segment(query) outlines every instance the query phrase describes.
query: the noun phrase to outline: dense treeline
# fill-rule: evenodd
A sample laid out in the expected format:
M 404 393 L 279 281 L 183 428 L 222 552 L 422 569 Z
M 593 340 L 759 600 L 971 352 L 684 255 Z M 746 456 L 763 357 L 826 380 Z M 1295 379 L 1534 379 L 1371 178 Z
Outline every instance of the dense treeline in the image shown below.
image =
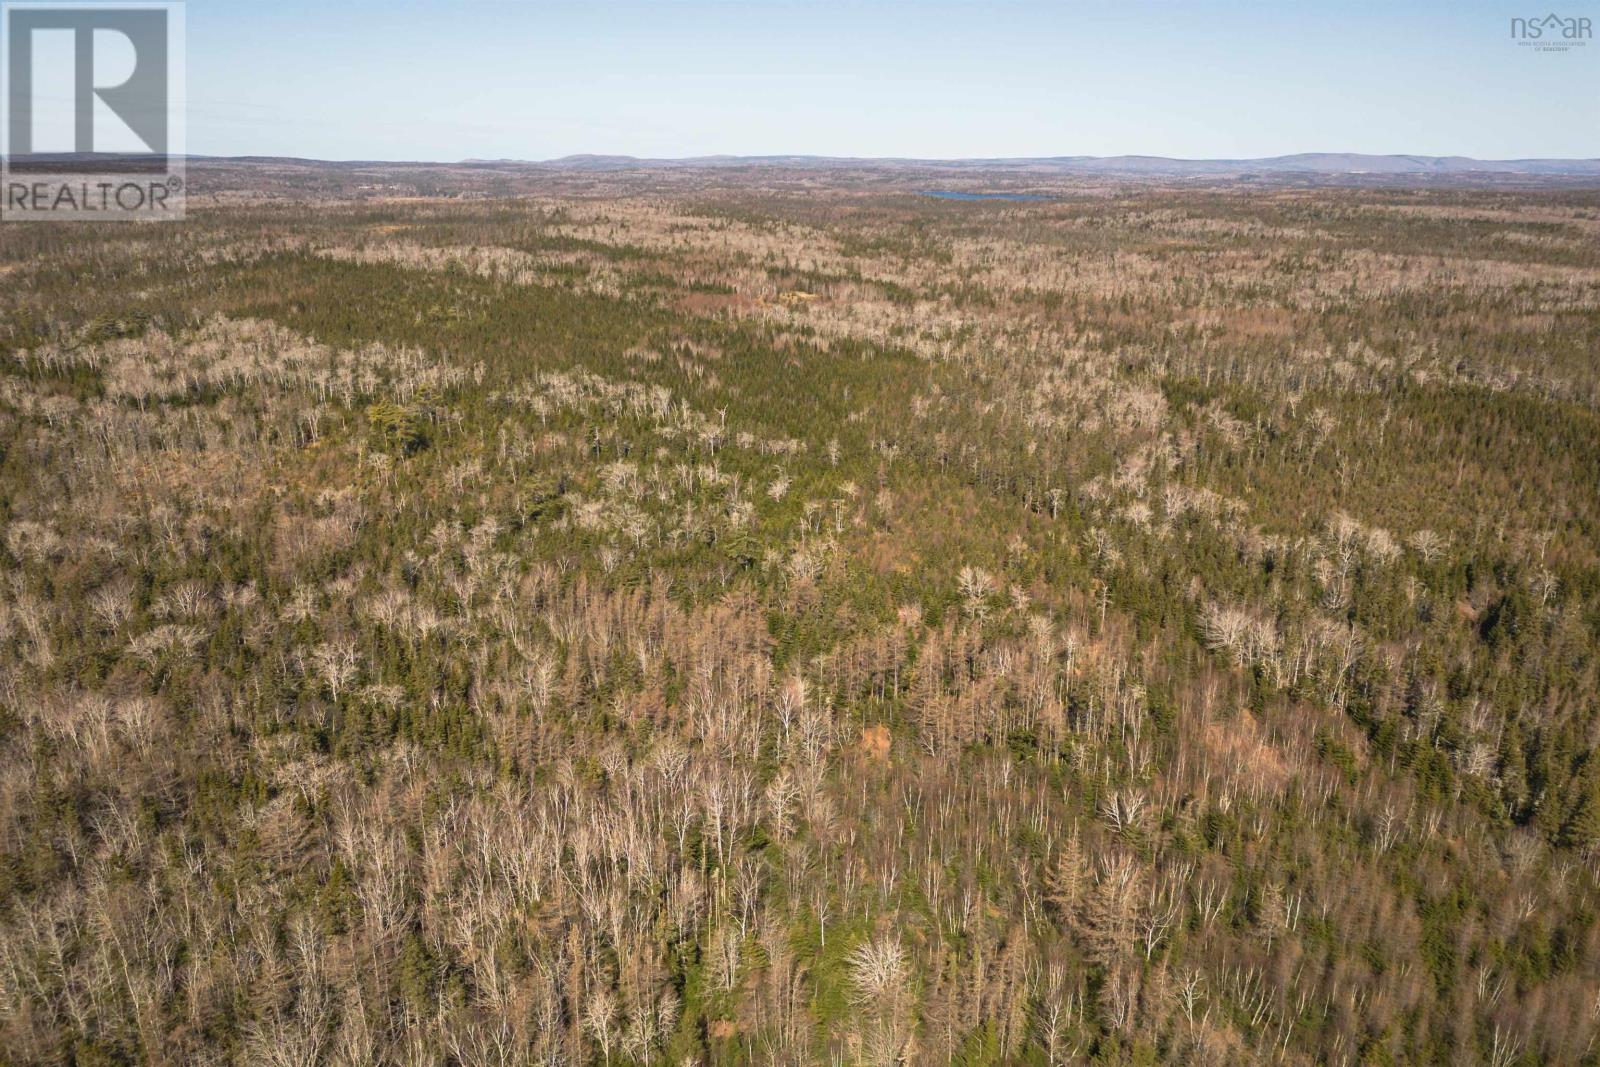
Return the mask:
M 22 227 L 0 239 L 0 966 L 0 1060 L 19 1063 L 1349 1063 L 1586 1063 L 1599 1059 L 1600 546 L 1600 201 L 1585 193 L 1123 191 L 1021 205 L 747 188 L 702 198 L 628 195 L 324 204 L 316 219 L 265 204 L 196 210 L 181 227 Z

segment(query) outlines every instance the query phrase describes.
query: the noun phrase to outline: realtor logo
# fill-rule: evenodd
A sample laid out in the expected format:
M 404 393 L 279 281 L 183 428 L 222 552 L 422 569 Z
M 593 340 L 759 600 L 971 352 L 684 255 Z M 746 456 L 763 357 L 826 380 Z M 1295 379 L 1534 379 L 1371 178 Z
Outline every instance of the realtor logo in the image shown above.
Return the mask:
M 183 211 L 183 7 L 177 2 L 91 3 L 8 0 L 0 5 L 3 106 L 3 146 L 0 155 L 0 216 L 8 221 L 180 218 Z

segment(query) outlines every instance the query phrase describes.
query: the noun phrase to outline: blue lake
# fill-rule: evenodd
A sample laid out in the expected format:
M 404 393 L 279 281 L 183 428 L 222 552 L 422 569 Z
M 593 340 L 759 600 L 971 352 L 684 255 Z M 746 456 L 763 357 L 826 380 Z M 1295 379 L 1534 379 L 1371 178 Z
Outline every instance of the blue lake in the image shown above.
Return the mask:
M 927 190 L 921 191 L 920 195 L 941 199 L 964 201 L 998 201 L 1029 202 L 1046 201 L 1053 198 L 1044 195 L 997 192 L 993 193 Z

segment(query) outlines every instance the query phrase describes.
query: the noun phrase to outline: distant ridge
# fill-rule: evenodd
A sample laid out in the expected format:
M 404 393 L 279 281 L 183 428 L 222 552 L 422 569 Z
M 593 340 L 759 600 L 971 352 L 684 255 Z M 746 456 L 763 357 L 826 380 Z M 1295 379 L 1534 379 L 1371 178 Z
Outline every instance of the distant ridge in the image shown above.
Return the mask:
M 1475 174 L 1547 176 L 1600 176 L 1600 159 L 1564 159 L 1546 158 L 1487 160 L 1458 156 L 1340 153 L 1302 153 L 1253 159 L 1187 159 L 1140 155 L 1108 156 L 1004 157 L 942 160 L 938 159 L 841 157 L 797 155 L 745 156 L 718 155 L 672 159 L 653 159 L 619 155 L 574 155 L 546 161 L 527 161 L 524 165 L 580 170 L 623 170 L 648 168 L 758 166 L 850 167 L 907 166 L 941 169 L 1015 169 L 1046 173 L 1183 177 L 1188 176 L 1221 177 L 1253 174 L 1313 174 L 1436 175 L 1461 176 Z M 468 160 L 468 164 L 511 164 L 510 160 L 488 161 Z
M 1303 153 L 1269 157 L 1241 159 L 1189 159 L 1148 155 L 1017 157 L 930 159 L 906 157 L 846 157 L 794 154 L 766 155 L 714 155 L 672 158 L 655 158 L 610 154 L 577 154 L 548 160 L 498 159 L 433 160 L 321 159 L 306 157 L 254 155 L 236 156 L 190 155 L 182 158 L 194 163 L 353 167 L 395 166 L 542 169 L 573 171 L 608 171 L 750 167 L 828 169 L 1006 170 L 1039 174 L 1171 177 L 1232 177 L 1254 175 L 1507 176 L 1600 177 L 1600 158 L 1530 158 L 1486 160 L 1463 156 L 1342 153 Z M 26 162 L 93 162 L 107 166 L 124 160 L 117 155 L 65 153 L 30 157 Z
M 1180 185 L 1224 188 L 1350 186 L 1437 188 L 1500 187 L 1600 188 L 1600 158 L 1480 160 L 1462 156 L 1388 155 L 1350 153 L 1306 153 L 1257 159 L 1181 159 L 1146 155 L 1030 157 L 938 160 L 787 155 L 743 156 L 719 155 L 659 160 L 612 154 L 583 154 L 548 160 L 474 159 L 455 161 L 397 160 L 327 160 L 264 156 L 190 156 L 192 191 L 249 190 L 289 199 L 333 195 L 486 197 L 529 194 L 565 183 L 594 189 L 622 183 L 630 187 L 724 188 L 757 181 L 797 190 L 815 182 L 886 191 L 1033 194 L 1059 192 L 1063 186 Z

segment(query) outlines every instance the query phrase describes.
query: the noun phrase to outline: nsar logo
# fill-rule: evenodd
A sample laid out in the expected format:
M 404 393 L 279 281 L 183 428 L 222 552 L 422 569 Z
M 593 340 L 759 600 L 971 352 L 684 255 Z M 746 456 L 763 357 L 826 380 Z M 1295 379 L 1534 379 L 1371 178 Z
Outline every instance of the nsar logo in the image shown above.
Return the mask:
M 1541 17 L 1517 17 L 1510 20 L 1510 36 L 1518 45 L 1541 51 L 1566 51 L 1586 45 L 1593 35 L 1593 27 L 1591 18 L 1576 16 L 1563 16 L 1552 13 Z

